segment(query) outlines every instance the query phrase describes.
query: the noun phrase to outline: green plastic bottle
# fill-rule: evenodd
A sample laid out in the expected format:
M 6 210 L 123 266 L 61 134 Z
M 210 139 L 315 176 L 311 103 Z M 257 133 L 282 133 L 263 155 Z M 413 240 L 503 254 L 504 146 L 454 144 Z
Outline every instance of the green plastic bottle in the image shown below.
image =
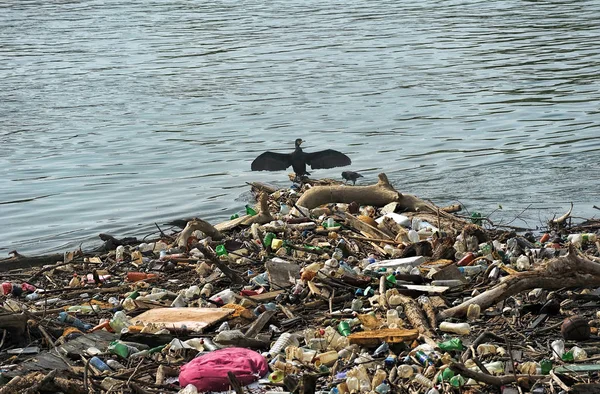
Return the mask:
M 460 338 L 452 338 L 452 339 L 439 343 L 438 346 L 441 350 L 446 351 L 461 351 L 465 348 L 464 347 Z
M 246 213 L 248 215 L 253 216 L 257 214 L 257 212 L 248 204 L 245 205 Z
M 552 369 L 552 361 L 547 359 L 543 359 L 540 363 L 541 371 L 543 375 L 548 375 L 549 373 Z

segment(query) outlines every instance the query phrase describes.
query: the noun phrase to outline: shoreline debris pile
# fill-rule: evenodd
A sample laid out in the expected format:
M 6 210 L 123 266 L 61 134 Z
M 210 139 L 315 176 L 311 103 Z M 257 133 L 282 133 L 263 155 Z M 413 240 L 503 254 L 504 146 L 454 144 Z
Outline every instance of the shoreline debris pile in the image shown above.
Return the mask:
M 183 221 L 181 230 L 150 241 L 100 235 L 105 244 L 94 252 L 70 251 L 60 255 L 27 257 L 17 254 L 0 262 L 0 393 L 92 392 L 175 393 L 217 392 L 307 394 L 489 392 L 516 393 L 595 392 L 599 390 L 600 263 L 599 220 L 590 220 L 577 225 L 569 224 L 569 214 L 549 222 L 548 231 L 535 235 L 482 227 L 483 218 L 455 216 L 456 207 L 442 208 L 420 198 L 395 191 L 383 173 L 375 185 L 350 186 L 327 180 L 308 180 L 301 188 L 279 189 L 253 182 L 258 205 L 246 207 L 246 214 L 215 225 L 198 218 Z

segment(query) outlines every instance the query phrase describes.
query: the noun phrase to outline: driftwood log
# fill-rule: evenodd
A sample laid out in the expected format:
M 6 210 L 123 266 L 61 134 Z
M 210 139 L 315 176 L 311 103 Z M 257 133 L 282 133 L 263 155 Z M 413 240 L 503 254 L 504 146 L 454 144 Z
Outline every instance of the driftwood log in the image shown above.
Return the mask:
M 185 247 L 187 243 L 193 232 L 199 230 L 216 241 L 223 239 L 223 234 L 209 223 L 201 219 L 196 218 L 188 222 L 184 229 L 180 232 L 175 241 L 176 244 L 180 247 Z
M 392 185 L 390 184 L 386 175 L 382 173 L 379 176 L 379 180 L 377 184 L 366 186 L 353 186 L 351 187 L 342 185 L 316 186 L 306 191 L 295 204 L 306 208 L 312 209 L 324 204 L 333 203 L 349 203 L 354 201 L 361 205 L 366 205 L 383 206 L 391 202 L 402 202 L 415 208 L 415 205 L 422 201 L 414 196 L 404 195 L 396 191 Z
M 261 224 L 269 223 L 274 220 L 274 219 L 269 210 L 268 201 L 268 195 L 265 193 L 261 193 L 259 196 L 259 212 L 255 215 L 245 215 L 238 218 L 234 219 L 218 224 L 214 226 L 216 230 L 221 231 L 227 231 L 232 229 L 240 225 L 249 226 L 254 223 Z
M 470 304 L 478 304 L 483 310 L 507 298 L 524 291 L 539 288 L 550 290 L 565 288 L 600 286 L 600 264 L 594 262 L 579 255 L 574 247 L 570 244 L 568 254 L 564 256 L 550 260 L 531 271 L 521 272 L 506 277 L 503 281 L 487 291 L 456 306 L 445 310 L 439 313 L 438 319 L 442 320 L 452 317 L 464 317 Z

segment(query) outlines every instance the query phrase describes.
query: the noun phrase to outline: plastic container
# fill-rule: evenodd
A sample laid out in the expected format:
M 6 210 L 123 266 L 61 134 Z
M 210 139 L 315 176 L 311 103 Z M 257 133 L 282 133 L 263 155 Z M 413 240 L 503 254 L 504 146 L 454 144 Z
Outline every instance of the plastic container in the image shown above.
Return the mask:
M 470 332 L 470 325 L 467 323 L 460 323 L 442 322 L 439 326 L 440 331 L 454 333 L 458 335 L 468 335 Z

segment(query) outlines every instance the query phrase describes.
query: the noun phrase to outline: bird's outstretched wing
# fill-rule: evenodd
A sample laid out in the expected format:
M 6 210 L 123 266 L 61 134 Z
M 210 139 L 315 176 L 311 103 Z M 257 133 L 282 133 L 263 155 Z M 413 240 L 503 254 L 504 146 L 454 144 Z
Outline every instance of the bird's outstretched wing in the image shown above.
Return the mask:
M 314 169 L 324 169 L 350 165 L 352 160 L 344 154 L 338 151 L 330 149 L 325 150 L 311 153 L 306 153 L 306 163 Z
M 292 163 L 291 164 L 290 154 L 284 154 L 267 151 L 258 156 L 251 164 L 251 171 L 277 171 L 284 170 L 289 167 Z

